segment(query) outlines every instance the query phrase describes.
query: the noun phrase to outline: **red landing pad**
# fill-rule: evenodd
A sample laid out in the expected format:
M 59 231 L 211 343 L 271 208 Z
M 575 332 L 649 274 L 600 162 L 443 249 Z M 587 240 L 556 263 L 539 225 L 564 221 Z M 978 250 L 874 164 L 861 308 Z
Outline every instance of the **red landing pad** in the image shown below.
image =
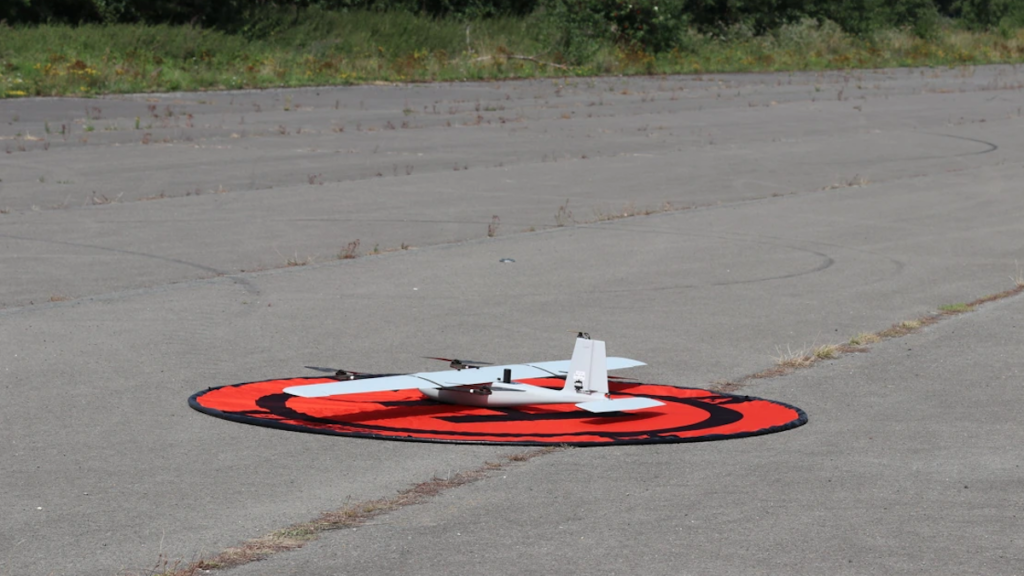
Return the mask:
M 426 398 L 416 389 L 316 398 L 295 397 L 282 391 L 289 386 L 334 382 L 332 378 L 315 377 L 271 380 L 212 388 L 195 394 L 188 400 L 192 408 L 217 417 L 245 423 L 297 431 L 347 436 L 412 441 L 518 445 L 570 445 L 579 446 L 706 441 L 773 433 L 806 424 L 808 416 L 799 408 L 768 400 L 696 389 L 652 384 L 610 383 L 612 398 L 640 396 L 661 400 L 666 405 L 640 411 L 593 414 L 569 404 L 500 408 L 483 408 L 440 403 Z M 564 379 L 529 379 L 525 383 L 562 389 Z

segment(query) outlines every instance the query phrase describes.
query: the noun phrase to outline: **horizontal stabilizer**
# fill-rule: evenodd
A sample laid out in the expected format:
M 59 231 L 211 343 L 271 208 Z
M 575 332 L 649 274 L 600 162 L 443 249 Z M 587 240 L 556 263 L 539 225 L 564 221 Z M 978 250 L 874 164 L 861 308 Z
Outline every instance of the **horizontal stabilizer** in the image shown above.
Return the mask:
M 566 375 L 570 367 L 570 360 L 563 360 L 561 361 L 555 361 L 528 363 L 528 366 L 534 367 L 558 375 Z M 610 370 L 621 369 L 646 365 L 646 363 L 633 359 L 618 357 L 608 357 L 606 360 L 606 370 Z
M 610 399 L 578 403 L 576 406 L 593 413 L 601 413 L 636 410 L 654 407 L 664 405 L 664 403 L 650 398 L 638 397 L 626 398 Z

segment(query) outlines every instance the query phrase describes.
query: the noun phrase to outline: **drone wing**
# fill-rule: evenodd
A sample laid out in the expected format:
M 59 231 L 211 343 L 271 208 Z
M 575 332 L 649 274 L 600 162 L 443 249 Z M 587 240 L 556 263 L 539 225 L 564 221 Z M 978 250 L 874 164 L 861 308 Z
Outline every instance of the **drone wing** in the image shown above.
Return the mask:
M 438 386 L 432 382 L 419 378 L 416 374 L 389 376 L 346 381 L 331 382 L 318 384 L 294 386 L 283 389 L 286 394 L 307 398 L 315 398 L 339 395 L 355 394 L 408 389 L 433 388 Z
M 296 396 L 310 398 L 409 389 L 438 388 L 494 382 L 502 378 L 505 369 L 511 370 L 512 381 L 533 378 L 561 378 L 567 374 L 570 364 L 569 360 L 498 366 L 488 366 L 466 370 L 455 370 L 376 377 L 291 387 L 285 388 L 284 392 Z M 626 358 L 612 357 L 607 359 L 607 370 L 618 369 L 644 365 L 646 363 Z

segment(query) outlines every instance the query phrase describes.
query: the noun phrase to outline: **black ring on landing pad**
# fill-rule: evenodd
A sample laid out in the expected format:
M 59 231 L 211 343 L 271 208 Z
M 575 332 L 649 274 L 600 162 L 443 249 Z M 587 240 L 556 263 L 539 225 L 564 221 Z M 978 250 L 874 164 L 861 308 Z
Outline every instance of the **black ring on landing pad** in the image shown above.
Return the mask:
M 190 396 L 189 405 L 200 412 L 231 421 L 295 431 L 344 436 L 409 441 L 538 446 L 553 445 L 593 446 L 623 444 L 672 443 L 720 440 L 780 432 L 806 424 L 808 417 L 801 409 L 787 404 L 747 396 L 654 384 L 609 383 L 614 397 L 641 396 L 661 400 L 666 406 L 632 412 L 619 412 L 595 415 L 570 405 L 525 406 L 518 408 L 484 408 L 446 404 L 426 399 L 417 389 L 312 399 L 296 397 L 282 391 L 285 387 L 336 381 L 326 377 L 268 380 L 210 388 Z M 531 384 L 561 388 L 565 380 L 555 379 L 527 380 Z

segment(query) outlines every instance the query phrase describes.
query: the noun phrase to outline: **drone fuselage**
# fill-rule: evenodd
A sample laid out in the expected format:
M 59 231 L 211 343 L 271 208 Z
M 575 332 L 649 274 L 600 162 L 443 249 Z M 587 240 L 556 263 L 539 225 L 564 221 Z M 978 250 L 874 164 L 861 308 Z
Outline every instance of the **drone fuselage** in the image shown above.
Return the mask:
M 479 407 L 515 407 L 527 405 L 556 404 L 574 404 L 606 399 L 606 394 L 558 390 L 517 382 L 499 382 L 484 387 L 434 388 L 421 388 L 420 392 L 429 398 L 445 403 L 467 405 Z

